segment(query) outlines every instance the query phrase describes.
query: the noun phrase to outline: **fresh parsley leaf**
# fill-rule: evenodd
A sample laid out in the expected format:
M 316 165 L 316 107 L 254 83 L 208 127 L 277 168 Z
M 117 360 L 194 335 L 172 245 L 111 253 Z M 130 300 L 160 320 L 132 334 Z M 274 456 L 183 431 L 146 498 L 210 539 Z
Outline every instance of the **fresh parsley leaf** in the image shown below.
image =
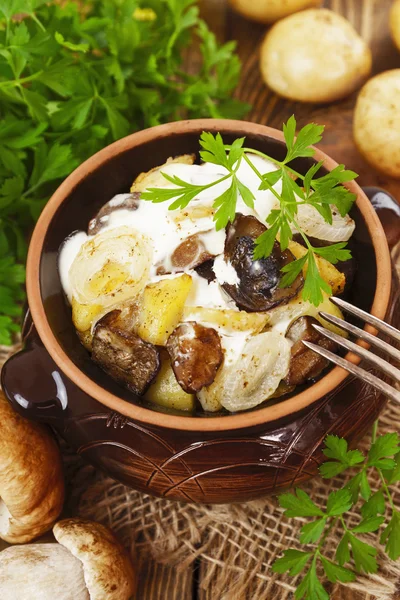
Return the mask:
M 259 187 L 259 190 L 264 190 L 269 189 L 277 183 L 282 177 L 282 169 L 277 169 L 277 170 L 266 173 L 262 175 L 262 179 L 261 183 Z
M 400 515 L 399 511 L 395 510 L 389 523 L 383 532 L 380 539 L 381 543 L 385 545 L 385 550 L 388 555 L 392 560 L 396 561 L 400 556 Z
M 361 496 L 364 500 L 368 501 L 371 495 L 371 488 L 368 480 L 367 473 L 364 469 L 361 473 L 360 484 L 360 490 Z
M 310 146 L 317 144 L 322 138 L 322 134 L 325 127 L 312 123 L 306 125 L 300 130 L 294 142 L 293 141 L 293 131 L 295 131 L 297 123 L 293 115 L 288 121 L 284 130 L 285 139 L 287 143 L 289 142 L 287 155 L 284 162 L 287 163 L 298 157 L 312 157 L 314 154 L 314 149 Z
M 305 600 L 329 600 L 329 595 L 323 587 L 319 579 L 318 578 L 315 561 L 313 561 L 309 570 L 306 575 L 301 582 L 297 589 L 295 593 L 295 600 L 301 600 L 305 597 Z
M 376 573 L 378 569 L 377 563 L 376 561 L 377 549 L 366 543 L 361 541 L 357 537 L 350 533 L 349 532 L 348 538 L 356 570 L 358 573 L 362 570 L 366 573 Z
M 262 234 L 255 240 L 254 259 L 255 260 L 261 259 L 271 254 L 274 245 L 276 241 L 276 237 L 279 230 L 279 219 L 273 225 Z
M 215 136 L 209 132 L 203 132 L 200 137 L 200 146 L 203 148 L 200 152 L 200 157 L 204 162 L 208 162 L 222 166 L 229 170 L 231 168 L 221 134 L 217 133 Z
M 288 517 L 313 517 L 311 516 L 323 517 L 324 513 L 319 509 L 304 490 L 297 488 L 294 494 L 288 492 L 278 496 L 278 500 L 281 507 L 286 509 L 284 515 Z
M 324 530 L 326 523 L 326 517 L 308 523 L 301 528 L 300 541 L 303 544 L 307 544 L 317 542 L 322 534 Z
M 340 489 L 337 491 L 331 492 L 328 498 L 327 503 L 327 516 L 337 516 L 342 514 L 350 509 L 352 505 L 352 499 L 351 494 L 348 490 L 344 489 Z
M 350 561 L 351 557 L 350 555 L 349 542 L 350 534 L 349 532 L 344 535 L 342 539 L 339 543 L 335 555 L 338 562 L 340 566 L 342 566 Z
M 289 572 L 289 575 L 294 576 L 300 573 L 304 568 L 309 560 L 312 556 L 312 552 L 304 552 L 299 550 L 293 549 L 289 549 L 284 551 L 284 556 L 276 560 L 273 564 L 272 568 L 273 572 L 277 573 L 281 573 Z
M 216 210 L 214 214 L 214 219 L 217 231 L 226 227 L 228 222 L 233 222 L 235 218 L 238 189 L 237 181 L 236 177 L 233 177 L 229 188 L 225 191 L 214 201 L 213 206 Z
M 400 481 L 400 453 L 397 453 L 394 457 L 395 465 L 392 469 L 388 470 L 382 468 L 384 476 L 388 484 L 394 484 Z
M 317 254 L 327 260 L 333 264 L 335 264 L 340 261 L 348 261 L 351 257 L 351 252 L 346 248 L 347 242 L 341 242 L 323 247 L 313 247 L 314 254 Z
M 289 263 L 283 267 L 281 271 L 284 275 L 279 283 L 279 287 L 288 287 L 295 281 L 298 276 L 302 271 L 304 267 L 307 262 L 307 255 L 302 257 Z
M 325 478 L 331 478 L 339 474 L 353 466 L 364 462 L 364 455 L 358 450 L 348 450 L 348 445 L 346 440 L 333 435 L 328 435 L 325 441 L 325 448 L 323 452 L 326 457 L 334 459 L 334 461 L 328 461 L 323 463 L 320 468 L 321 475 Z
M 316 306 L 322 303 L 323 299 L 323 292 L 329 295 L 332 295 L 332 290 L 328 283 L 321 277 L 315 259 L 313 252 L 309 250 L 307 254 L 307 274 L 304 285 L 302 295 L 303 299 Z
M 377 530 L 382 524 L 385 520 L 385 517 L 373 516 L 364 519 L 355 527 L 352 530 L 353 533 L 364 533 L 373 532 Z
M 389 433 L 378 437 L 371 447 L 368 454 L 368 466 L 374 466 L 374 467 L 386 470 L 395 469 L 396 463 L 393 458 L 399 451 L 399 447 L 400 439 L 397 433 Z
M 321 555 L 321 561 L 326 575 L 328 580 L 332 583 L 336 583 L 338 581 L 345 583 L 353 581 L 357 578 L 354 572 L 348 569 L 334 563 Z
M 374 517 L 380 514 L 384 514 L 386 506 L 385 503 L 385 498 L 382 490 L 378 490 L 378 491 L 371 495 L 369 499 L 365 502 L 361 508 L 361 514 L 364 519 Z
M 55 34 L 55 39 L 57 43 L 66 48 L 75 52 L 81 52 L 85 53 L 87 52 L 89 48 L 89 44 L 84 43 L 78 44 L 67 41 L 61 33 L 57 31 Z

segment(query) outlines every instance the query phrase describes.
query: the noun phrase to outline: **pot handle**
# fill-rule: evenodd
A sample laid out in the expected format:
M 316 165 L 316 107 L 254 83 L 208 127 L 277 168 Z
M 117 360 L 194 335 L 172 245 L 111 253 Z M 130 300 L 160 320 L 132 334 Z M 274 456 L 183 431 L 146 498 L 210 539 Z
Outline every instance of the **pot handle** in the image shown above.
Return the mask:
M 22 334 L 24 342 L 24 349 L 10 357 L 1 370 L 1 383 L 4 393 L 14 409 L 22 415 L 32 420 L 41 421 L 53 424 L 63 419 L 68 407 L 68 393 L 67 382 L 54 363 L 40 341 L 28 311 L 25 318 L 22 330 Z
M 390 193 L 378 187 L 371 187 L 362 187 L 364 192 L 368 197 L 378 216 L 384 229 L 387 239 L 389 247 L 392 248 L 400 241 L 400 205 Z

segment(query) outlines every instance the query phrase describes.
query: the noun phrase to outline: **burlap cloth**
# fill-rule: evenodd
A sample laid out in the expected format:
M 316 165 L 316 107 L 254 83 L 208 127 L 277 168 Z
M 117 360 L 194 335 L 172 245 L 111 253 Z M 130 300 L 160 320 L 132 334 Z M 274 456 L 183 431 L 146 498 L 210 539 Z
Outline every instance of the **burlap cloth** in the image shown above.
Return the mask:
M 286 519 L 274 498 L 241 504 L 213 506 L 201 506 L 174 502 L 145 495 L 130 489 L 86 465 L 63 444 L 68 489 L 67 502 L 67 513 L 94 519 L 110 526 L 130 550 L 142 560 L 149 556 L 161 563 L 183 568 L 201 556 L 203 567 L 200 585 L 205 589 L 213 581 L 213 597 L 217 600 L 288 600 L 293 598 L 295 579 L 271 573 L 271 565 L 286 547 L 300 547 L 296 542 L 304 519 Z M 359 591 L 363 600 L 400 600 L 400 562 L 394 563 L 387 558 L 379 547 L 378 560 L 380 567 L 378 575 L 359 576 L 357 582 L 346 584 L 348 588 Z M 340 475 L 334 482 L 317 478 L 303 486 L 315 502 L 325 504 L 327 496 L 333 488 L 344 484 Z M 380 417 L 380 433 L 398 430 L 400 421 L 400 407 L 391 403 Z M 333 556 L 338 543 L 338 533 L 333 529 L 325 544 L 326 555 Z M 400 245 L 392 255 L 400 274 Z M 0 366 L 10 353 L 9 349 L 0 349 Z M 400 483 L 395 491 L 395 505 L 400 509 Z M 376 536 L 372 534 L 364 537 L 376 546 Z M 377 478 L 370 482 L 374 492 L 379 484 Z M 359 521 L 357 513 L 351 513 L 350 518 L 354 523 Z M 369 440 L 367 436 L 362 445 L 366 446 Z

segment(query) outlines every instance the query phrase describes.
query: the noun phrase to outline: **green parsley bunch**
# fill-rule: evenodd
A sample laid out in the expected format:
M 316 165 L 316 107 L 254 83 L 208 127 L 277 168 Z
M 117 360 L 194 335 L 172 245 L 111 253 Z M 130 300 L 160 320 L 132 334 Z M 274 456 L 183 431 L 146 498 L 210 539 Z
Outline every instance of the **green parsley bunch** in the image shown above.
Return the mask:
M 375 573 L 379 570 L 376 559 L 377 548 L 361 539 L 359 535 L 376 532 L 390 559 L 397 560 L 400 556 L 400 512 L 396 509 L 389 486 L 400 481 L 400 439 L 398 433 L 393 433 L 377 436 L 377 423 L 375 423 L 372 436 L 372 443 L 366 456 L 359 450 L 349 450 L 346 440 L 330 435 L 326 437 L 324 453 L 329 460 L 321 465 L 320 472 L 323 478 L 331 479 L 350 470 L 354 473 L 341 489 L 330 493 L 325 507 L 317 506 L 304 490 L 298 489 L 293 493 L 284 493 L 277 498 L 287 517 L 314 518 L 302 527 L 299 542 L 307 546 L 307 550 L 289 549 L 284 551 L 284 556 L 274 562 L 273 571 L 277 573 L 288 573 L 292 576 L 303 574 L 295 593 L 295 600 L 329 600 L 329 596 L 320 579 L 322 572 L 327 580 L 333 583 L 339 581 L 344 583 L 354 581 L 359 573 Z M 341 532 L 341 540 L 337 547 L 334 559 L 326 557 L 323 552 L 325 542 L 333 527 Z M 358 524 L 350 527 L 346 521 L 347 513 L 357 506 L 361 517 Z M 382 484 L 376 492 L 372 493 L 369 481 L 369 475 L 376 470 Z
M 286 156 L 282 162 L 260 151 L 244 146 L 245 138 L 236 139 L 231 145 L 225 145 L 220 134 L 202 133 L 200 140 L 200 156 L 203 161 L 223 166 L 227 173 L 217 180 L 206 185 L 195 185 L 184 181 L 176 176 L 163 175 L 168 182 L 174 184 L 174 188 L 151 188 L 142 193 L 141 198 L 155 203 L 174 200 L 169 207 L 172 210 L 185 208 L 200 192 L 213 187 L 226 180 L 230 182 L 229 187 L 212 203 L 215 209 L 214 218 L 217 230 L 224 228 L 235 219 L 237 201 L 239 193 L 247 207 L 254 208 L 255 194 L 236 176 L 242 160 L 246 161 L 260 180 L 259 190 L 270 190 L 279 202 L 279 208 L 272 210 L 266 221 L 268 229 L 256 239 L 254 259 L 266 258 L 271 254 L 275 240 L 279 239 L 281 250 L 286 250 L 295 230 L 302 236 L 307 250 L 304 256 L 287 264 L 282 270 L 284 274 L 280 283 L 280 287 L 289 287 L 303 269 L 307 267 L 302 297 L 317 306 L 323 301 L 323 292 L 331 295 L 332 289 L 320 275 L 315 258 L 318 254 L 333 264 L 350 259 L 352 254 L 346 248 L 346 242 L 341 242 L 324 247 L 313 247 L 307 236 L 296 221 L 298 206 L 302 204 L 309 204 L 319 212 L 327 223 L 332 224 L 332 206 L 336 207 L 342 217 L 348 214 L 356 197 L 342 184 L 353 180 L 358 174 L 347 169 L 341 164 L 325 175 L 318 177 L 318 172 L 323 165 L 323 161 L 313 164 L 304 176 L 294 170 L 291 164 L 294 159 L 313 156 L 315 151 L 312 146 L 320 141 L 324 127 L 313 123 L 307 125 L 300 130 L 296 137 L 296 120 L 293 115 L 283 127 L 284 138 L 286 143 Z M 276 164 L 276 170 L 261 174 L 246 153 L 256 154 Z M 273 187 L 278 181 L 282 181 L 281 194 Z
M 27 233 L 60 180 L 66 176 L 82 161 L 109 143 L 138 129 L 185 117 L 240 117 L 248 108 L 230 96 L 239 78 L 240 64 L 234 52 L 235 42 L 218 45 L 214 36 L 200 18 L 194 0 L 90 0 L 86 1 L 0 0 L 0 344 L 10 344 L 23 297 L 24 266 Z M 190 74 L 184 68 L 184 56 L 194 33 L 199 37 L 201 58 L 196 72 Z

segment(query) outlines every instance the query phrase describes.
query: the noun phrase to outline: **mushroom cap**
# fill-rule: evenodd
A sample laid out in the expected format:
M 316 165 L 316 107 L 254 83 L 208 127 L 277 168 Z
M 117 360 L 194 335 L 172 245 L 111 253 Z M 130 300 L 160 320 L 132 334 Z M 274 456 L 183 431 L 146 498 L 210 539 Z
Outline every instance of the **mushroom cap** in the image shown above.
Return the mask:
M 112 532 L 103 525 L 90 521 L 74 518 L 60 521 L 54 526 L 53 531 L 56 540 L 66 548 L 77 558 L 82 561 L 85 581 L 91 600 L 129 600 L 135 590 L 136 584 L 136 577 L 129 557 Z
M 82 563 L 66 549 L 57 543 L 44 543 L 42 544 L 31 544 L 20 546 L 12 546 L 0 552 L 0 598 L 10 600 L 32 600 L 36 598 L 42 600 L 91 600 L 84 580 Z
M 61 457 L 56 441 L 44 426 L 28 421 L 15 412 L 0 390 L 0 537 L 11 543 L 26 543 L 50 529 L 62 510 L 64 498 L 64 481 Z

